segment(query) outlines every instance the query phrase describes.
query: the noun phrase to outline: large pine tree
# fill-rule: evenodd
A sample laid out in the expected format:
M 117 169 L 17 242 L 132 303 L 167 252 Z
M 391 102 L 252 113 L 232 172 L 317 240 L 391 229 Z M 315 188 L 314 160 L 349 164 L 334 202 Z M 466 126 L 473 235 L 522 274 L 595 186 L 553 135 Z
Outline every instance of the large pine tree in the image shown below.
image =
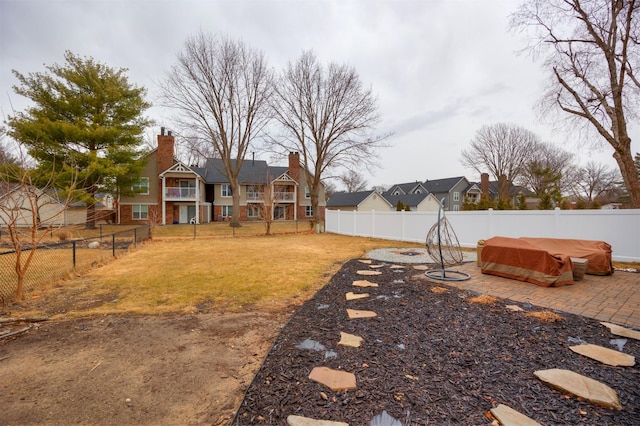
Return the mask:
M 30 73 L 26 75 L 12 71 L 21 84 L 14 87 L 15 92 L 31 100 L 35 105 L 9 118 L 10 135 L 28 148 L 29 154 L 38 161 L 40 167 L 48 172 L 61 172 L 72 166 L 82 189 L 81 199 L 87 203 L 86 228 L 95 228 L 95 194 L 100 191 L 115 191 L 130 188 L 132 179 L 139 175 L 142 166 L 140 149 L 144 130 L 151 122 L 142 114 L 151 105 L 144 100 L 146 89 L 129 84 L 125 68 L 115 69 L 95 61 L 91 58 L 79 57 L 68 51 L 64 54 L 65 64 L 46 66 L 47 72 Z

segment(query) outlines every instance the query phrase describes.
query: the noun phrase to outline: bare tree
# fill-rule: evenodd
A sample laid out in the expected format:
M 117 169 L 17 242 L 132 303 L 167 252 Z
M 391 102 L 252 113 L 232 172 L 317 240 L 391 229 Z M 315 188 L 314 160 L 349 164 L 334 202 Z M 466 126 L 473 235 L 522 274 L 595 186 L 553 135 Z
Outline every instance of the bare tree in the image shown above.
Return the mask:
M 461 153 L 463 165 L 481 174 L 487 172 L 496 180 L 500 180 L 503 175 L 509 186 L 523 175 L 526 166 L 530 159 L 531 147 L 540 144 L 538 136 L 532 132 L 514 124 L 499 123 L 491 125 L 486 125 L 480 128 L 472 140 L 468 149 L 463 149 Z M 508 198 L 508 194 L 501 194 L 500 198 Z
M 569 190 L 571 186 L 572 171 L 574 168 L 573 160 L 575 155 L 551 143 L 540 142 L 534 145 L 529 148 L 529 159 L 526 164 L 518 181 L 519 184 L 533 191 L 539 197 L 546 192 L 550 184 L 557 185 L 558 189 L 561 193 Z
M 370 89 L 364 89 L 355 69 L 346 65 L 331 64 L 327 67 L 323 67 L 311 51 L 305 51 L 296 63 L 290 63 L 283 72 L 276 87 L 273 103 L 275 118 L 283 128 L 285 135 L 281 138 L 270 138 L 270 144 L 280 152 L 300 151 L 314 217 L 312 224 L 320 219 L 318 206 L 323 177 L 329 168 L 344 167 L 348 169 L 372 166 L 376 160 L 375 152 L 382 144 L 386 136 L 378 136 L 370 133 L 379 121 L 377 102 Z
M 260 219 L 264 222 L 265 226 L 265 235 L 271 235 L 271 226 L 274 220 L 273 214 L 274 210 L 274 200 L 273 187 L 271 184 L 271 178 L 268 178 L 266 183 L 262 186 L 260 196 L 260 204 L 259 209 Z
M 615 171 L 602 164 L 591 161 L 584 167 L 577 170 L 574 182 L 574 195 L 585 202 L 591 204 L 595 201 L 599 200 L 602 196 L 618 188 L 620 180 L 619 174 Z
M 367 182 L 362 175 L 353 170 L 349 170 L 342 174 L 339 178 L 342 183 L 345 187 L 348 193 L 361 191 L 365 190 L 367 186 Z
M 338 193 L 336 185 L 333 181 L 325 180 L 323 181 L 324 187 L 325 195 L 327 202 L 337 191 Z
M 24 287 L 26 274 L 31 266 L 39 246 L 53 226 L 61 226 L 60 220 L 72 199 L 77 181 L 75 177 L 68 179 L 74 172 L 74 168 L 66 168 L 65 186 L 64 191 L 57 187 L 55 177 L 52 173 L 46 183 L 41 175 L 37 176 L 38 186 L 34 175 L 39 174 L 23 151 L 18 146 L 19 158 L 12 158 L 12 164 L 0 163 L 0 227 L 8 234 L 9 240 L 14 251 L 14 270 L 16 278 L 16 288 L 13 298 L 16 302 L 24 299 Z M 42 229 L 48 227 L 47 231 Z
M 208 138 L 224 167 L 222 171 L 227 177 L 231 188 L 233 204 L 231 226 L 239 226 L 239 186 L 238 176 L 248 149 L 268 122 L 270 111 L 268 101 L 272 88 L 272 73 L 267 67 L 266 61 L 263 53 L 251 49 L 241 42 L 200 32 L 195 36 L 188 38 L 182 51 L 178 55 L 178 64 L 172 67 L 162 87 L 164 100 L 167 106 L 177 109 L 180 115 L 180 126 L 191 129 L 193 134 Z
M 551 71 L 550 87 L 541 102 L 547 114 L 557 107 L 578 125 L 585 124 L 598 133 L 614 150 L 613 156 L 617 163 L 634 208 L 640 208 L 640 181 L 634 167 L 631 149 L 631 139 L 628 129 L 629 120 L 638 118 L 640 79 L 636 73 L 640 66 L 640 0 L 528 0 L 512 17 L 512 26 L 516 28 L 535 31 L 531 48 L 533 52 L 542 56 L 546 67 Z

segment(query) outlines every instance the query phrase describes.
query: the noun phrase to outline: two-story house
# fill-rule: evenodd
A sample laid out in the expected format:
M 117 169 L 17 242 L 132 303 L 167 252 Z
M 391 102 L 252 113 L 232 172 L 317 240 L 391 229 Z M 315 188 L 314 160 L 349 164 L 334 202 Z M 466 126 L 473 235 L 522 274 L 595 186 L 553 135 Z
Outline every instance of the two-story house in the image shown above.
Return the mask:
M 149 154 L 147 163 L 136 186 L 135 195 L 121 198 L 119 202 L 119 223 L 151 222 L 161 224 L 190 223 L 207 223 L 213 221 L 224 221 L 231 217 L 233 212 L 232 191 L 221 160 L 214 158 L 207 159 L 203 167 L 188 166 L 174 159 L 174 137 L 162 128 L 158 140 L 158 148 Z M 270 166 L 263 160 L 244 160 L 238 178 L 240 185 L 240 221 L 260 219 L 264 202 L 272 206 L 268 210 L 274 219 L 293 220 L 311 218 L 313 214 L 305 173 L 301 173 L 299 153 L 289 153 L 288 167 Z M 324 218 L 325 201 L 324 190 L 319 197 L 319 217 Z

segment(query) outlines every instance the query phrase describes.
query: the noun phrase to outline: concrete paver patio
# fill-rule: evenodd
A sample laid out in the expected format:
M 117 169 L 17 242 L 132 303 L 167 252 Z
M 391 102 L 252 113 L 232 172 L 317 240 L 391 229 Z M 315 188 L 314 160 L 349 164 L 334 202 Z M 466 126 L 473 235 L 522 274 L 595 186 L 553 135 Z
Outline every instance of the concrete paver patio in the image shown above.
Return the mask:
M 475 262 L 470 262 L 447 269 L 468 273 L 471 277 L 468 281 L 449 281 L 443 282 L 458 288 L 539 306 L 550 309 L 567 312 L 617 324 L 640 329 L 640 274 L 621 271 L 616 271 L 612 276 L 603 276 L 585 275 L 583 279 L 574 284 L 560 287 L 543 287 L 520 281 L 482 274 L 480 269 Z

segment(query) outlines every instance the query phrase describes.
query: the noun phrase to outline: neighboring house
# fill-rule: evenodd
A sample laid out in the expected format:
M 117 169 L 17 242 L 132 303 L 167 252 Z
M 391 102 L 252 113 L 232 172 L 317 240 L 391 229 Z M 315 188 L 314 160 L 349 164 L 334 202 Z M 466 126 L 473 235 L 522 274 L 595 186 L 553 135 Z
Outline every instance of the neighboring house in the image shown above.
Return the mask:
M 466 197 L 468 201 L 475 203 L 479 202 L 484 192 L 490 200 L 497 201 L 499 198 L 501 186 L 505 187 L 504 192 L 508 194 L 512 206 L 518 206 L 518 199 L 521 195 L 525 195 L 525 201 L 529 209 L 536 208 L 540 200 L 536 197 L 534 193 L 524 187 L 515 185 L 510 185 L 507 189 L 507 184 L 506 179 L 502 181 L 489 181 L 489 175 L 486 173 L 482 173 L 480 182 L 471 182 L 466 191 Z
M 424 187 L 422 183 L 415 181 L 417 182 L 403 183 L 394 185 L 389 189 L 382 194 L 386 197 L 391 195 L 394 196 L 409 194 L 417 194 L 428 193 L 428 190 Z
M 333 210 L 352 211 L 389 211 L 394 206 L 377 191 L 369 190 L 371 191 L 362 191 L 350 193 L 342 192 L 334 193 L 327 203 L 327 209 Z
M 73 215 L 69 213 L 69 209 L 54 196 L 46 192 L 34 187 L 26 187 L 16 184 L 4 188 L 3 193 L 0 197 L 0 226 L 33 227 L 35 224 L 37 227 L 67 225 L 77 223 L 73 221 Z M 32 209 L 32 203 L 37 203 L 37 208 L 35 214 L 35 218 Z
M 409 206 L 412 211 L 434 211 L 439 209 L 439 202 L 433 195 L 428 193 L 422 188 L 419 193 L 414 193 L 394 195 L 384 195 L 376 191 L 370 190 L 350 193 L 342 192 L 335 193 L 327 203 L 327 208 L 332 210 L 353 211 L 395 211 L 398 201 L 402 202 L 403 206 Z
M 463 176 L 456 177 L 433 180 L 427 180 L 421 185 L 440 202 L 444 199 L 444 206 L 445 210 L 454 211 L 461 211 L 464 200 L 465 192 L 469 187 L 470 182 Z
M 45 191 L 35 188 L 29 189 L 17 184 L 0 188 L 3 193 L 0 197 L 0 225 L 5 226 L 10 222 L 14 222 L 19 227 L 32 227 L 34 223 L 31 205 L 33 201 L 37 201 L 36 226 L 66 226 L 86 223 L 87 211 L 87 206 L 85 202 L 76 202 L 60 199 L 54 189 Z M 113 223 L 115 219 L 115 210 L 105 208 L 103 202 L 99 201 L 96 205 L 96 222 L 104 221 Z M 106 195 L 102 200 L 109 199 Z M 33 191 L 28 193 L 25 191 Z
M 399 200 L 404 206 L 409 206 L 411 211 L 437 211 L 439 208 L 439 202 L 434 195 L 426 192 L 417 193 L 398 195 L 388 195 L 384 198 L 392 205 L 392 210 L 395 210 Z
M 147 163 L 136 186 L 134 195 L 121 198 L 118 204 L 120 223 L 151 222 L 164 224 L 183 223 L 204 223 L 227 220 L 232 216 L 233 208 L 231 187 L 226 177 L 221 159 L 207 159 L 203 167 L 190 167 L 174 159 L 174 138 L 169 131 L 166 135 L 163 127 L 158 138 L 158 148 L 148 155 Z M 299 153 L 289 153 L 289 167 L 274 167 L 261 160 L 245 160 L 239 172 L 240 194 L 240 221 L 260 219 L 261 207 L 266 200 L 272 203 L 271 213 L 274 219 L 294 220 L 313 217 L 310 195 L 305 176 L 301 171 Z M 323 190 L 319 197 L 320 218 L 324 218 L 325 199 Z

